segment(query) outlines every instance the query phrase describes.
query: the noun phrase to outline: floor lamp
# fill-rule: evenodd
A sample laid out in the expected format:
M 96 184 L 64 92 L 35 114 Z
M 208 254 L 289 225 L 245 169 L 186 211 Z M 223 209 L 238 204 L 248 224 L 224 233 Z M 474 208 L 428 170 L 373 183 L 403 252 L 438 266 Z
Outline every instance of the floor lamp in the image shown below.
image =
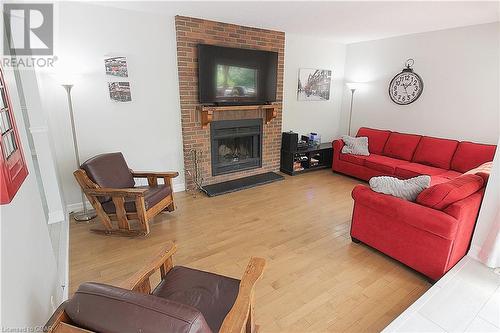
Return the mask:
M 73 107 L 71 95 L 71 90 L 73 86 L 72 84 L 63 84 L 62 86 L 66 89 L 67 95 L 70 117 L 74 149 L 76 161 L 78 168 L 80 167 L 80 161 L 78 145 L 76 133 L 76 130 L 74 118 Z M 82 190 L 81 193 L 81 197 L 83 208 L 82 212 L 76 212 L 73 216 L 74 220 L 80 222 L 85 221 L 89 221 L 96 217 L 96 213 L 92 210 L 88 210 L 85 201 L 85 196 Z
M 351 135 L 351 128 L 352 118 L 353 104 L 354 94 L 357 88 L 358 84 L 356 83 L 346 83 L 347 87 L 350 89 L 351 93 L 350 109 L 349 116 L 348 135 Z

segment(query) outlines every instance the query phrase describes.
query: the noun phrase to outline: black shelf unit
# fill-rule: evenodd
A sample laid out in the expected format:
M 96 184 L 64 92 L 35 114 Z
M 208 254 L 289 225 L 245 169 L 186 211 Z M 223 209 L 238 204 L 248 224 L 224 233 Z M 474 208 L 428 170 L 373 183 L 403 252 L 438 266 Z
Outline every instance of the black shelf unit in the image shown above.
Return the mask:
M 324 143 L 317 146 L 309 147 L 305 149 L 298 149 L 295 151 L 287 151 L 283 149 L 281 151 L 280 171 L 291 176 L 311 171 L 328 168 L 331 168 L 332 164 L 332 143 Z M 294 170 L 294 162 L 300 162 L 302 170 Z M 313 162 L 317 159 L 317 163 Z

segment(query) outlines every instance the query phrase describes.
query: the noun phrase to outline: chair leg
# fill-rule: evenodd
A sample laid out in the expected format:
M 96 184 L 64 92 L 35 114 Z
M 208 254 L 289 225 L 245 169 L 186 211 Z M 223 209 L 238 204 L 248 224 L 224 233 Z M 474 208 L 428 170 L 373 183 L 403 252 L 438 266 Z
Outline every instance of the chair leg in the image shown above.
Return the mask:
M 166 209 L 168 212 L 173 212 L 175 210 L 175 206 L 173 200 L 172 203 L 167 206 Z
M 150 231 L 149 228 L 149 220 L 147 216 L 146 210 L 145 208 L 144 197 L 138 197 L 136 200 L 136 210 L 140 228 L 144 235 L 148 235 Z

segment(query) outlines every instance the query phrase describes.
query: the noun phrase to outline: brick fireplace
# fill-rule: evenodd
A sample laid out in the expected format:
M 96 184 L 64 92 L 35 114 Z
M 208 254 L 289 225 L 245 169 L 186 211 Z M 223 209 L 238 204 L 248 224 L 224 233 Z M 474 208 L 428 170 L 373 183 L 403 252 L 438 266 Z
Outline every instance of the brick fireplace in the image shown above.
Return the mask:
M 261 29 L 180 16 L 175 17 L 176 34 L 182 130 L 185 171 L 194 172 L 193 149 L 201 154 L 200 167 L 205 186 L 212 184 L 270 171 L 279 171 L 281 138 L 284 55 L 285 34 L 281 32 Z M 271 51 L 278 53 L 277 93 L 275 107 L 277 117 L 266 123 L 266 109 L 243 110 L 231 110 L 223 112 L 214 112 L 210 124 L 203 128 L 198 93 L 197 44 L 208 44 L 229 47 Z M 239 131 L 251 131 L 242 137 L 252 137 L 251 141 L 240 139 L 219 144 L 214 137 L 215 129 L 228 128 L 228 126 L 245 128 Z M 194 184 L 192 177 L 186 172 L 186 189 L 194 189 Z M 257 139 L 256 123 L 261 123 L 260 132 Z M 250 125 L 238 126 L 246 120 L 250 121 Z M 218 144 L 217 149 L 212 148 L 213 144 Z M 211 161 L 214 157 L 218 161 Z

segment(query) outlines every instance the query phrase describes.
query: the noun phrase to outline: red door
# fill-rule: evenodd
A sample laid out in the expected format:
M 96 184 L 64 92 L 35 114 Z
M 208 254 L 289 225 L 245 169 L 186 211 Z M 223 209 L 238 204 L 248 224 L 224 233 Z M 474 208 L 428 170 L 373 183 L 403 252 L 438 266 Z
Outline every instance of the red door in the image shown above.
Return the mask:
M 2 69 L 0 67 L 0 146 L 1 150 L 0 159 L 0 170 L 1 174 L 0 181 L 0 204 L 10 203 L 28 174 L 26 163 L 24 158 L 21 144 L 13 113 L 12 105 Z

